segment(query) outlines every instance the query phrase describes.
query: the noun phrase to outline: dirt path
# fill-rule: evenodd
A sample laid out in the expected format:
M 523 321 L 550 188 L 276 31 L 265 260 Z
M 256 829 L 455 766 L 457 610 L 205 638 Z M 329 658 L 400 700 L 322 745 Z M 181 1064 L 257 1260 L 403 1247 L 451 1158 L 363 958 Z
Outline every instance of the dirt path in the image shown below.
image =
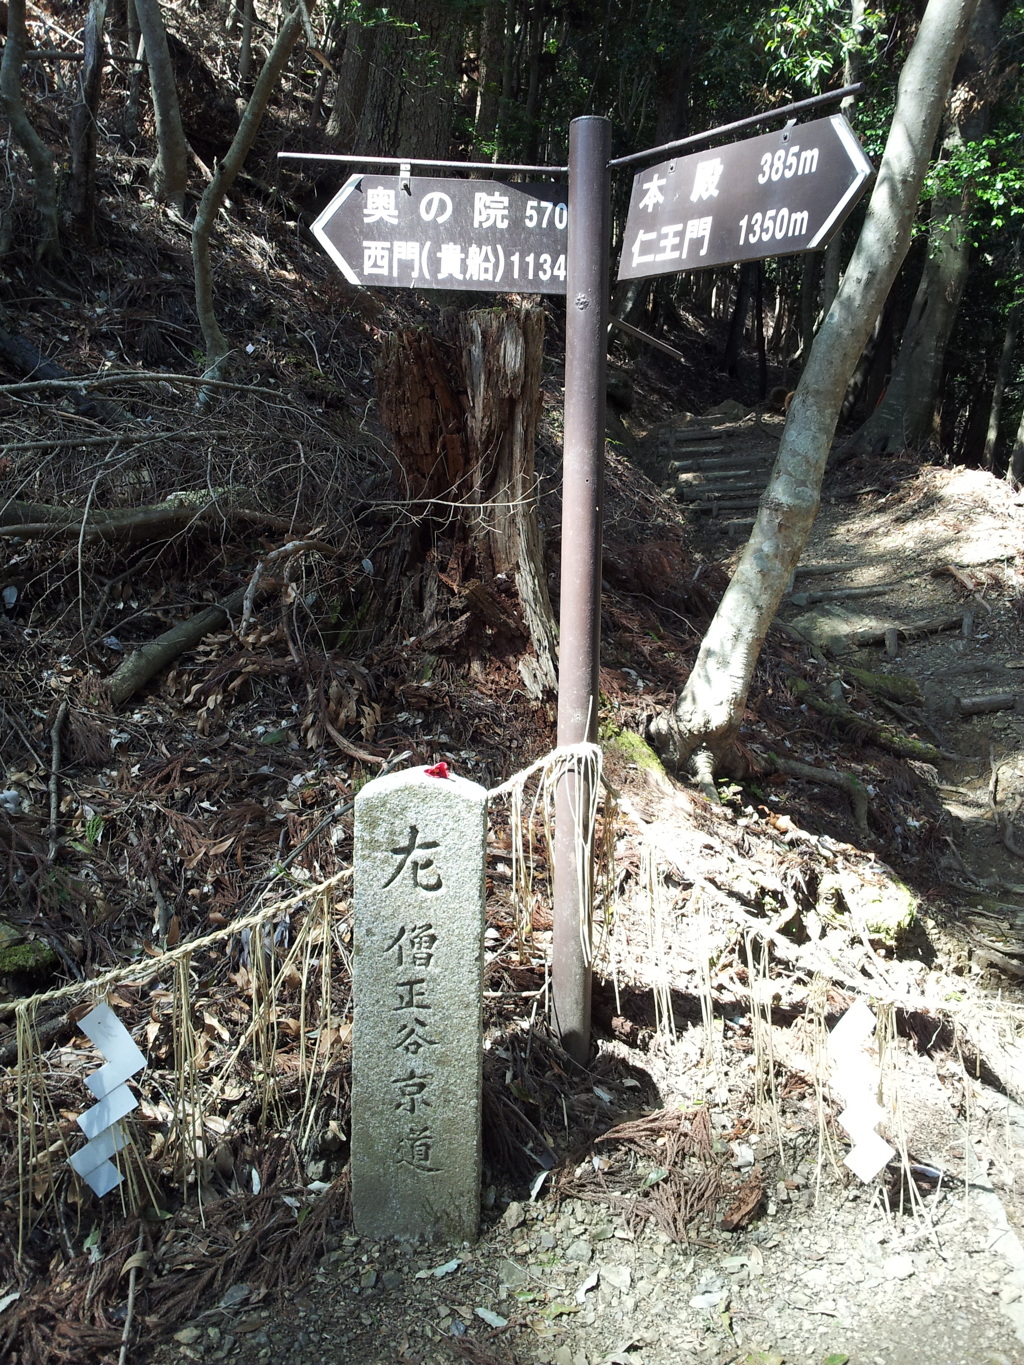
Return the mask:
M 846 475 L 841 489 L 824 503 L 784 618 L 817 641 L 831 644 L 845 661 L 919 682 L 927 705 L 915 713 L 920 738 L 936 740 L 951 756 L 934 772 L 934 788 L 949 817 L 949 850 L 939 869 L 955 901 L 1000 923 L 993 928 L 1013 939 L 1024 935 L 1024 833 L 1014 833 L 1013 815 L 1024 799 L 1024 639 L 1022 635 L 1024 508 L 1005 485 L 976 470 L 925 468 L 918 474 L 891 465 L 862 476 Z M 898 625 L 902 629 L 895 657 L 887 658 L 879 634 Z M 951 624 L 904 639 L 902 627 L 943 620 Z M 797 602 L 800 594 L 817 589 L 830 599 L 816 604 Z M 1001 709 L 968 715 L 963 708 L 984 701 Z M 814 565 L 849 564 L 849 568 L 816 575 Z M 871 596 L 853 595 L 872 588 Z

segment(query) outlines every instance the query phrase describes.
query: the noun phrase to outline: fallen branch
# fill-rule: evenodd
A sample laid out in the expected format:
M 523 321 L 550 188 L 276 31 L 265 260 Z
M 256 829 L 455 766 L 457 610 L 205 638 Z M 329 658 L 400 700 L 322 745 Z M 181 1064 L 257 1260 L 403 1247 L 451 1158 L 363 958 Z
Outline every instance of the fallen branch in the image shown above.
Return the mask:
M 806 781 L 837 788 L 845 792 L 850 798 L 854 820 L 859 834 L 865 838 L 870 837 L 867 815 L 867 788 L 851 774 L 820 768 L 781 756 L 769 751 L 765 756 L 772 770 Z
M 134 1316 L 138 1269 L 148 1263 L 150 1253 L 143 1251 L 144 1235 L 140 1232 L 136 1251 L 121 1272 L 122 1276 L 125 1268 L 129 1269 L 129 1287 L 123 1332 L 118 1360 L 118 1365 L 128 1365 L 131 1332 L 134 1324 Z
M 842 667 L 842 675 L 876 697 L 907 705 L 920 706 L 924 704 L 924 698 L 920 685 L 916 679 L 900 675 L 875 673 L 864 669 L 853 667 Z
M 104 683 L 104 688 L 114 706 L 121 705 L 170 663 L 187 650 L 195 647 L 205 636 L 222 627 L 243 607 L 245 590 L 238 590 L 222 604 L 208 607 L 132 652 Z
M 791 676 L 787 683 L 794 696 L 823 715 L 846 727 L 867 735 L 873 742 L 897 755 L 931 763 L 955 756 L 927 742 L 915 739 L 892 727 L 855 712 L 843 703 L 824 699 L 803 679 Z
M 818 603 L 839 602 L 849 599 L 856 599 L 885 594 L 901 586 L 899 582 L 888 582 L 866 586 L 852 586 L 847 588 L 812 590 L 791 593 L 790 601 L 795 607 Z
M 1003 692 L 970 696 L 960 696 L 957 700 L 959 714 L 965 716 L 994 713 L 998 711 L 1014 709 L 1017 703 L 1017 694 L 1013 692 Z
M 66 697 L 60 704 L 55 721 L 51 730 L 51 757 L 49 791 L 50 801 L 50 822 L 48 831 L 49 845 L 49 861 L 52 866 L 59 847 L 60 776 L 61 756 L 60 736 L 69 708 L 69 703 Z
M 122 425 L 133 419 L 110 402 L 89 398 L 85 381 L 70 376 L 69 372 L 54 362 L 47 359 L 24 337 L 10 332 L 0 326 L 0 357 L 17 372 L 27 376 L 38 376 L 21 384 L 4 386 L 5 392 L 22 388 L 32 389 L 42 384 L 59 386 L 59 391 L 64 392 L 77 412 L 86 417 L 113 425 Z
M 944 614 L 921 621 L 908 623 L 892 622 L 874 628 L 866 627 L 855 632 L 854 642 L 860 646 L 877 643 L 885 645 L 888 632 L 895 630 L 899 637 L 908 640 L 953 628 L 963 628 L 965 611 L 961 608 L 954 612 Z
M 267 554 L 256 567 L 244 596 L 242 616 L 238 632 L 244 635 L 251 623 L 254 601 L 261 577 L 269 565 L 285 558 L 289 558 L 308 551 L 315 551 L 327 557 L 334 557 L 341 553 L 338 549 L 322 541 L 314 539 L 304 539 L 291 542 Z
M 931 735 L 939 746 L 942 742 L 942 736 L 931 723 L 921 716 L 916 716 L 895 702 L 883 696 L 879 696 L 877 700 L 879 704 L 893 714 L 907 726 L 921 728 Z M 948 756 L 947 751 L 940 751 Z
M 63 448 L 88 448 L 100 446 L 109 446 L 114 438 L 108 434 L 100 437 L 86 437 L 77 435 L 20 441 L 0 442 L 0 453 L 7 454 L 27 452 L 37 450 L 53 450 Z M 121 437 L 121 450 L 134 449 L 163 440 L 180 441 L 182 432 L 168 431 L 149 431 L 135 438 Z M 235 434 L 225 430 L 220 432 L 213 431 L 205 425 L 202 434 L 207 437 L 220 434 L 226 437 Z
M 124 371 L 77 378 L 51 378 L 42 376 L 38 379 L 0 386 L 0 395 L 15 396 L 36 391 L 51 392 L 62 392 L 66 390 L 90 390 L 134 383 L 149 383 L 184 384 L 201 387 L 210 387 L 262 394 L 281 402 L 286 396 L 279 391 L 268 387 L 234 381 L 208 379 L 202 376 L 171 372 Z
M 112 509 L 98 511 L 82 522 L 80 513 L 72 510 L 11 502 L 0 514 L 0 538 L 56 537 L 73 531 L 85 545 L 101 541 L 120 541 L 130 544 L 169 537 L 189 529 L 230 521 L 267 526 L 276 529 L 292 529 L 293 521 L 251 507 L 237 505 L 237 495 L 227 495 L 201 505 L 177 497 L 164 503 L 140 508 Z M 7 518 L 19 509 L 26 509 L 36 519 L 7 524 Z

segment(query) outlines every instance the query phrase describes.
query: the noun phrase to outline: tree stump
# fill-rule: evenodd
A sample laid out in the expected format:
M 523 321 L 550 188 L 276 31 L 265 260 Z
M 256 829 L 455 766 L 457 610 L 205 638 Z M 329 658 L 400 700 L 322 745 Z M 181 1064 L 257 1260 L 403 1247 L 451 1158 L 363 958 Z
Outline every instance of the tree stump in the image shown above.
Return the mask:
M 528 639 L 534 656 L 520 658 L 519 670 L 529 691 L 536 697 L 556 685 L 555 625 L 547 588 L 536 510 L 535 440 L 542 406 L 541 380 L 544 316 L 539 308 L 445 313 L 437 332 L 410 329 L 387 337 L 376 369 L 381 417 L 392 437 L 397 495 L 408 503 L 420 530 L 410 550 L 413 563 L 433 566 L 443 542 L 448 541 L 445 582 L 479 620 L 485 640 L 517 649 Z M 437 584 L 424 581 L 421 596 L 427 629 Z

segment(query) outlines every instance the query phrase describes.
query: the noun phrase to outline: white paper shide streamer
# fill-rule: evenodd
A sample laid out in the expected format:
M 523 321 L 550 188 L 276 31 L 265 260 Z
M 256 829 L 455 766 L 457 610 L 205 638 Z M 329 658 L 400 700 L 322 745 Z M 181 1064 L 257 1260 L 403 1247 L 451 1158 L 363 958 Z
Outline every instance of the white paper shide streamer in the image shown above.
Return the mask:
M 877 1102 L 879 1082 L 879 1065 L 869 1045 L 876 1026 L 875 1016 L 864 1001 L 858 999 L 847 1010 L 828 1036 L 828 1051 L 832 1064 L 831 1086 L 843 1099 L 847 1106 L 837 1119 L 849 1135 L 853 1146 L 843 1161 L 863 1182 L 873 1179 L 896 1153 L 877 1131 L 878 1124 L 885 1118 L 885 1112 Z
M 120 1120 L 139 1104 L 125 1083 L 129 1077 L 146 1066 L 146 1059 L 112 1009 L 102 1003 L 79 1021 L 79 1026 L 106 1059 L 106 1064 L 87 1078 L 85 1083 L 99 1101 L 79 1117 L 77 1122 L 89 1140 L 84 1147 L 70 1157 L 70 1165 L 98 1196 L 102 1197 L 116 1187 L 124 1177 L 111 1160 L 129 1141 L 121 1129 Z

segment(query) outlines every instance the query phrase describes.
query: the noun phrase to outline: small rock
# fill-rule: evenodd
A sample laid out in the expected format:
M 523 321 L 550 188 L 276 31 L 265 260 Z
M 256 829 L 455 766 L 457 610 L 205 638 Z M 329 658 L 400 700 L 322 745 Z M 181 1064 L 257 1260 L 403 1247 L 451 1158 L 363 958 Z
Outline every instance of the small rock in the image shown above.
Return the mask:
M 372 1269 L 367 1269 L 360 1274 L 359 1283 L 361 1289 L 371 1289 L 377 1284 L 377 1272 Z
M 694 1295 L 689 1301 L 689 1306 L 693 1309 L 714 1311 L 724 1307 L 728 1297 L 728 1291 L 723 1290 L 719 1291 L 711 1291 Z
M 524 1269 L 508 1258 L 502 1258 L 498 1263 L 499 1280 L 501 1284 L 513 1288 L 519 1288 L 525 1286 L 529 1281 L 529 1276 Z
M 602 1283 L 621 1292 L 629 1291 L 631 1285 L 631 1271 L 628 1266 L 620 1265 L 604 1265 L 601 1269 Z
M 383 1286 L 388 1289 L 393 1290 L 401 1287 L 404 1282 L 404 1277 L 400 1272 L 393 1270 L 383 1272 L 382 1279 Z
M 901 1280 L 911 1277 L 916 1271 L 912 1257 L 907 1254 L 894 1254 L 885 1258 L 882 1264 L 882 1271 L 886 1278 L 890 1279 Z
M 551 1233 L 546 1231 L 541 1233 L 538 1239 L 538 1244 L 541 1250 L 552 1250 L 556 1244 L 556 1237 Z
M 227 1309 L 238 1306 L 250 1297 L 251 1289 L 248 1284 L 240 1283 L 230 1287 L 219 1301 L 219 1307 Z
M 588 1263 L 593 1255 L 593 1248 L 588 1241 L 581 1239 L 572 1243 L 567 1249 L 564 1255 L 564 1259 L 570 1262 L 583 1265 Z
M 502 1221 L 507 1228 L 514 1229 L 520 1226 L 525 1220 L 525 1215 L 523 1207 L 520 1203 L 514 1201 L 509 1203 L 503 1215 Z
M 201 1328 L 193 1326 L 189 1326 L 182 1329 L 174 1334 L 174 1340 L 183 1345 L 190 1345 L 196 1342 L 202 1337 L 203 1333 Z

